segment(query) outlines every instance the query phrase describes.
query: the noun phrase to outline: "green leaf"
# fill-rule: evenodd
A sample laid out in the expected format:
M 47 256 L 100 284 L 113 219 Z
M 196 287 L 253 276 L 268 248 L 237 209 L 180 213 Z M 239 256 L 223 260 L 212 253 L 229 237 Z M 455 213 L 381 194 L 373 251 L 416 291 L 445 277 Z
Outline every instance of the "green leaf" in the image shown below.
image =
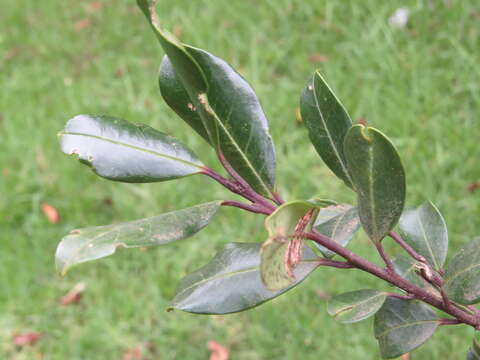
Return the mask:
M 300 106 L 302 118 L 308 130 L 310 139 L 316 150 L 328 167 L 341 179 L 349 186 L 352 187 L 352 181 L 346 163 L 343 146 L 344 138 L 352 124 L 351 120 L 343 105 L 336 96 L 317 70 L 308 82 L 302 93 L 300 101 Z
M 473 341 L 473 343 L 468 352 L 466 360 L 480 360 L 480 345 L 475 338 Z
M 474 304 L 480 302 L 480 237 L 470 242 L 457 253 L 448 264 L 445 272 L 444 281 L 444 290 L 450 299 L 461 304 Z
M 144 219 L 118 224 L 93 227 L 75 230 L 63 238 L 57 248 L 56 255 L 56 265 L 59 272 L 63 275 L 73 266 L 85 262 L 105 257 L 114 253 L 118 247 L 128 248 L 156 246 L 187 238 L 195 234 L 210 223 L 221 205 L 221 201 L 214 201 Z
M 353 291 L 334 296 L 328 301 L 327 308 L 328 313 L 338 321 L 345 323 L 354 323 L 365 319 L 375 314 L 382 306 L 386 298 L 386 293 L 377 290 L 367 289 Z
M 292 270 L 295 268 L 296 263 L 301 257 L 302 243 L 302 239 L 293 235 L 299 231 L 310 231 L 311 225 L 316 216 L 311 212 L 309 220 L 304 224 L 303 228 L 299 230 L 299 224 L 308 211 L 316 207 L 307 201 L 292 201 L 282 205 L 265 220 L 265 226 L 269 235 L 268 240 L 262 245 L 261 254 L 261 264 L 260 268 L 262 281 L 268 289 L 274 291 L 283 289 L 293 284 L 296 280 Z
M 154 30 L 168 58 L 163 61 L 160 73 L 160 86 L 162 95 L 168 104 L 195 130 L 214 147 L 217 152 L 222 154 L 239 175 L 243 177 L 257 192 L 268 197 L 273 197 L 275 177 L 275 153 L 273 143 L 268 131 L 268 123 L 258 99 L 250 85 L 233 69 L 224 61 L 200 49 L 182 44 L 175 39 L 167 32 L 161 29 L 154 11 L 155 2 L 144 0 L 137 0 Z
M 326 236 L 343 246 L 346 246 L 360 226 L 360 221 L 358 215 L 357 209 L 347 204 L 341 204 L 325 207 L 320 210 L 313 227 L 317 232 Z M 325 257 L 329 258 L 333 257 L 335 253 L 316 243 L 315 244 Z
M 424 256 L 435 269 L 439 269 L 443 266 L 448 250 L 448 236 L 447 227 L 442 216 L 436 207 L 430 202 L 426 202 L 415 209 L 404 211 L 399 221 L 400 228 L 405 241 L 410 245 L 420 254 Z
M 402 255 L 399 255 L 392 260 L 394 267 L 395 272 L 399 275 L 405 279 L 418 286 L 425 289 L 434 294 L 438 294 L 434 287 L 426 281 L 426 280 L 416 273 L 417 270 L 420 269 L 420 263 L 410 257 Z
M 379 343 L 381 354 L 383 358 L 394 358 L 411 351 L 418 347 L 428 340 L 434 333 L 438 325 L 438 319 L 436 315 L 427 305 L 415 300 L 406 300 L 394 298 L 387 298 L 381 309 L 376 313 L 374 323 L 374 333 Z
M 172 302 L 172 308 L 194 313 L 213 314 L 224 314 L 242 311 L 259 305 L 278 296 L 302 282 L 316 267 L 318 258 L 308 246 L 304 245 L 303 258 L 294 270 L 296 280 L 290 286 L 279 291 L 268 290 L 263 283 L 260 276 L 260 252 L 261 244 L 255 243 L 232 243 L 226 245 L 209 264 L 183 278 L 180 284 L 175 297 Z
M 402 213 L 405 199 L 406 187 L 404 171 L 399 156 L 390 140 L 379 131 L 373 128 L 366 128 L 362 125 L 354 125 L 349 131 L 345 139 L 344 149 L 348 166 L 358 198 L 358 209 L 360 220 L 364 229 L 373 242 L 380 242 L 385 235 L 393 229 Z
M 139 183 L 164 181 L 201 173 L 203 165 L 192 152 L 177 140 L 146 125 L 135 124 L 119 119 L 106 116 L 79 115 L 68 121 L 64 130 L 59 133 L 62 151 L 70 155 L 77 155 L 80 161 L 90 166 L 96 174 L 110 180 Z

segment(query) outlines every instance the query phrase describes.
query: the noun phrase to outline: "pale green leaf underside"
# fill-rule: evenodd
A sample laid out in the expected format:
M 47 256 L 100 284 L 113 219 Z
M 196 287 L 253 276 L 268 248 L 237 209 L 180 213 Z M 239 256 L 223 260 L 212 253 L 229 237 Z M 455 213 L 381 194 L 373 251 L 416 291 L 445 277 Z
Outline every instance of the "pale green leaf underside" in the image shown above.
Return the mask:
M 349 292 L 334 296 L 328 301 L 327 308 L 328 313 L 338 321 L 344 323 L 354 323 L 368 318 L 376 313 L 382 306 L 386 298 L 386 293 L 377 290 L 367 289 L 360 290 Z
M 93 227 L 75 230 L 63 238 L 57 248 L 56 255 L 56 265 L 59 272 L 65 274 L 73 266 L 85 262 L 105 257 L 115 253 L 116 249 L 120 247 L 129 248 L 161 245 L 192 236 L 206 226 L 213 218 L 221 205 L 221 201 L 214 201 L 148 218 L 119 224 Z

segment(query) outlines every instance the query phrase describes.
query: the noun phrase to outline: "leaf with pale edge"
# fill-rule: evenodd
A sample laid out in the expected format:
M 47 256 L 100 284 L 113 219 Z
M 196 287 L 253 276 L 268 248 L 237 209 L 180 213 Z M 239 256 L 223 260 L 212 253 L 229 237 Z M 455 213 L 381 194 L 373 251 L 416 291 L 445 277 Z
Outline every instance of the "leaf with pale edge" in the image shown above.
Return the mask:
M 221 153 L 236 171 L 241 176 L 258 192 L 267 197 L 273 197 L 275 177 L 275 153 L 273 143 L 268 131 L 268 123 L 257 97 L 250 85 L 232 68 L 223 60 L 200 49 L 182 44 L 160 26 L 154 9 L 156 1 L 136 0 L 152 26 L 167 57 L 163 62 L 160 74 L 160 88 L 165 101 L 195 130 L 214 147 L 217 152 Z
M 379 242 L 393 229 L 402 213 L 405 200 L 406 189 L 405 174 L 398 154 L 393 145 L 387 137 L 379 131 L 371 127 L 366 128 L 362 125 L 354 125 L 345 137 L 344 150 L 348 166 L 358 198 L 358 213 L 364 230 L 373 242 Z
M 134 183 L 156 182 L 174 179 L 200 173 L 202 171 L 203 165 L 192 152 L 177 140 L 146 125 L 134 124 L 124 120 L 106 116 L 79 115 L 68 121 L 64 130 L 59 133 L 62 151 L 69 155 L 77 155 L 80 161 L 90 166 L 95 173 L 110 180 Z
M 316 150 L 328 167 L 341 179 L 349 186 L 352 187 L 352 181 L 347 168 L 343 146 L 344 138 L 352 124 L 352 122 L 344 107 L 325 81 L 322 77 L 319 72 L 315 72 L 311 79 L 309 79 L 302 93 L 300 101 L 300 106 L 302 118 L 308 130 L 310 139 Z
M 448 250 L 448 233 L 446 224 L 438 209 L 430 202 L 429 201 L 414 209 L 404 211 L 399 221 L 399 226 L 405 241 L 415 249 L 417 253 L 424 256 L 435 269 L 439 269 L 443 266 Z
M 377 290 L 369 289 L 363 289 L 333 296 L 328 302 L 327 307 L 328 313 L 338 321 L 344 323 L 354 323 L 368 318 L 376 313 L 382 306 L 386 298 L 386 293 Z
M 291 272 L 289 260 L 292 256 L 297 256 L 300 254 L 294 254 L 296 248 L 301 251 L 301 245 L 302 239 L 295 238 L 293 235 L 300 220 L 314 205 L 306 201 L 292 201 L 282 205 L 265 220 L 265 226 L 269 235 L 268 240 L 262 245 L 261 254 L 261 278 L 267 288 L 273 291 L 280 290 L 289 286 L 296 281 Z M 303 230 L 308 232 L 315 217 L 315 216 L 313 216 Z
M 221 205 L 221 200 L 202 204 L 152 217 L 124 223 L 104 226 L 100 226 L 74 230 L 62 239 L 57 248 L 56 255 L 56 265 L 59 272 L 63 275 L 73 266 L 85 262 L 105 257 L 115 253 L 116 249 L 120 247 L 128 248 L 156 246 L 187 238 L 195 234 L 210 223 Z
M 446 268 L 444 278 L 444 289 L 448 297 L 453 301 L 463 304 L 474 304 L 480 302 L 480 238 L 477 238 L 466 245 L 451 259 Z
M 242 311 L 259 305 L 278 296 L 297 285 L 307 277 L 318 266 L 318 258 L 308 246 L 304 245 L 302 259 L 294 270 L 295 280 L 290 286 L 279 291 L 272 291 L 266 288 L 260 277 L 260 254 L 261 244 L 255 243 L 232 243 L 225 246 L 210 263 L 182 279 L 172 304 L 172 308 L 194 313 L 213 314 L 224 314 Z
M 388 297 L 381 309 L 375 314 L 374 327 L 375 336 L 379 343 L 381 354 L 383 358 L 394 358 L 411 351 L 418 347 L 428 340 L 434 333 L 438 325 L 438 319 L 435 313 L 425 304 L 415 300 L 406 300 Z
M 360 227 L 360 221 L 358 215 L 357 209 L 347 204 L 339 204 L 337 205 L 333 205 L 320 209 L 314 224 L 313 227 L 315 231 L 328 237 L 342 246 L 346 246 Z M 316 246 L 326 258 L 330 258 L 336 254 L 319 244 L 315 243 Z

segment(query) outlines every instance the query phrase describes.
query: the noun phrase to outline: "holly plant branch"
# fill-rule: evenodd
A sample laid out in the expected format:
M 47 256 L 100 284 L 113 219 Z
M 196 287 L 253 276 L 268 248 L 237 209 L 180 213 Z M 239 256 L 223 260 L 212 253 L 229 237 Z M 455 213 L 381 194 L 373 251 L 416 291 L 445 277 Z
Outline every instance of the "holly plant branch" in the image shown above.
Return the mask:
M 181 280 L 171 305 L 173 309 L 202 314 L 225 314 L 247 310 L 281 295 L 296 286 L 318 268 L 356 269 L 370 274 L 395 287 L 399 292 L 389 292 L 376 289 L 359 289 L 332 296 L 327 302 L 327 310 L 338 322 L 351 323 L 374 317 L 374 334 L 377 338 L 382 358 L 394 358 L 412 351 L 429 339 L 440 325 L 467 324 L 480 332 L 480 310 L 473 306 L 480 302 L 480 238 L 471 240 L 445 264 L 448 250 L 448 232 L 446 222 L 438 209 L 429 200 L 414 208 L 406 208 L 406 181 L 405 170 L 393 142 L 378 129 L 362 124 L 354 124 L 342 103 L 318 70 L 309 78 L 300 96 L 300 113 L 310 141 L 326 167 L 353 192 L 356 198 L 354 205 L 318 198 L 284 201 L 277 191 L 275 146 L 269 132 L 268 122 L 254 89 L 227 62 L 201 49 L 184 44 L 163 28 L 155 10 L 156 0 L 136 0 L 165 54 L 160 66 L 159 81 L 160 92 L 167 105 L 210 145 L 228 175 L 224 176 L 204 164 L 190 148 L 175 138 L 146 125 L 140 125 L 111 116 L 77 115 L 69 120 L 59 135 L 62 152 L 74 155 L 97 175 L 110 180 L 132 183 L 163 182 L 199 174 L 209 177 L 243 200 L 216 200 L 134 221 L 73 230 L 60 241 L 55 256 L 57 269 L 63 275 L 73 266 L 114 254 L 117 249 L 164 245 L 193 236 L 211 223 L 221 208 L 227 206 L 266 216 L 264 223 L 263 242 L 232 242 L 225 245 L 208 264 Z M 379 265 L 351 251 L 347 245 L 362 228 L 385 264 Z M 382 244 L 389 237 L 402 248 L 401 255 L 391 257 Z M 480 359 L 480 344 L 474 341 L 467 355 L 468 360 Z M 312 192 L 317 193 L 316 180 L 312 175 Z M 440 316 L 431 307 L 452 316 L 448 318 Z

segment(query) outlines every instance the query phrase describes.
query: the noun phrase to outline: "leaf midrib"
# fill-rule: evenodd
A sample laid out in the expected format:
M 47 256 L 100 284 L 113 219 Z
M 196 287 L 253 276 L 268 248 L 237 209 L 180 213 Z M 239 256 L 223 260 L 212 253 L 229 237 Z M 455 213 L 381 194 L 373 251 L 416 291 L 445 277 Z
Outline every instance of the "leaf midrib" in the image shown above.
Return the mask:
M 117 145 L 124 146 L 135 150 L 140 151 L 171 160 L 180 162 L 186 165 L 198 168 L 199 170 L 203 170 L 203 165 L 196 164 L 180 158 L 164 154 L 145 148 L 114 140 L 100 136 L 91 134 L 73 132 L 63 131 L 59 133 L 59 136 L 69 135 L 74 136 L 81 136 L 88 137 L 107 142 Z
M 438 323 L 438 320 L 417 320 L 419 321 L 415 321 L 398 325 L 387 329 L 383 332 L 379 334 L 376 335 L 377 340 L 378 339 L 385 336 L 387 334 L 392 331 L 411 326 L 426 324 L 433 323 Z

